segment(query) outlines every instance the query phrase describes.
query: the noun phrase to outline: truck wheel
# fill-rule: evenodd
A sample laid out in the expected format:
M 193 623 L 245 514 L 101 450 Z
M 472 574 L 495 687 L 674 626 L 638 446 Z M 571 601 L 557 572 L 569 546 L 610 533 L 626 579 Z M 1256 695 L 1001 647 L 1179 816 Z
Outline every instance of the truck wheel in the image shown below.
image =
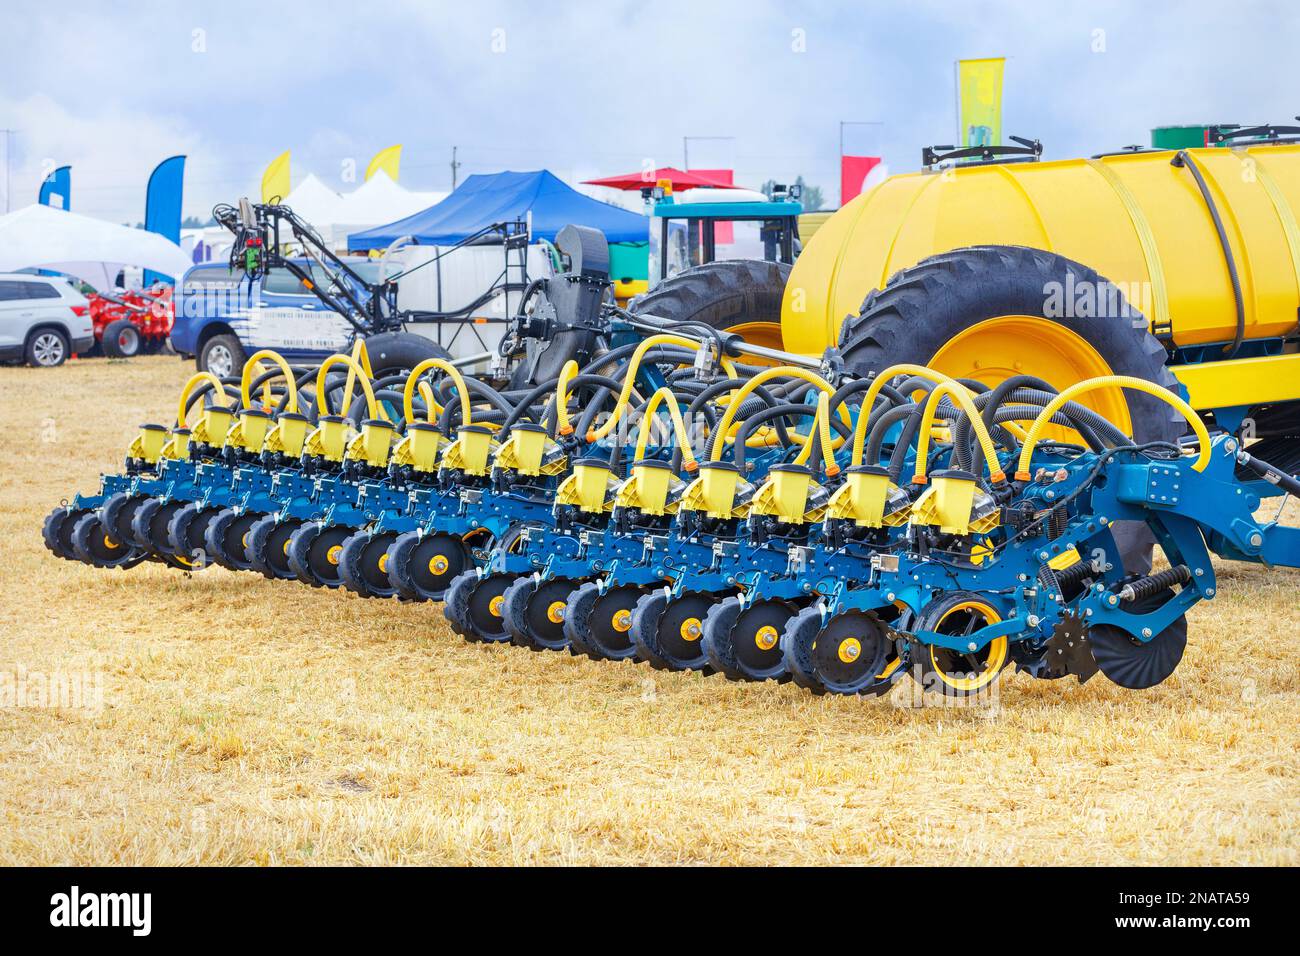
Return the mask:
M 450 353 L 431 339 L 417 333 L 401 332 L 389 332 L 368 336 L 365 341 L 373 372 L 378 376 L 383 372 L 404 369 L 412 369 L 421 362 L 431 358 L 452 359 Z
M 1111 374 L 1135 376 L 1176 392 L 1177 381 L 1165 365 L 1166 351 L 1150 333 L 1147 321 L 1127 303 L 1119 289 L 1091 268 L 1047 251 L 1012 246 L 985 246 L 960 249 L 932 257 L 894 275 L 883 288 L 869 293 L 858 315 L 845 319 L 838 344 L 847 366 L 862 374 L 878 372 L 899 362 L 925 365 L 958 378 L 972 378 L 992 387 L 1014 374 L 1035 375 L 1061 390 L 1080 380 Z M 1139 442 L 1176 441 L 1187 425 L 1171 406 L 1148 394 L 1116 388 L 1094 392 L 1082 401 Z M 1115 529 L 1129 572 L 1149 569 L 1152 538 L 1144 525 Z
M 734 332 L 751 344 L 778 349 L 782 348 L 781 323 L 782 299 L 791 268 L 790 264 L 753 260 L 724 260 L 690 268 L 666 279 L 651 291 L 634 298 L 629 307 L 633 313 L 651 315 L 667 320 L 674 325 L 686 322 L 702 322 L 716 329 Z
M 229 334 L 219 334 L 208 339 L 201 347 L 196 359 L 196 365 L 199 371 L 207 371 L 221 379 L 241 374 L 246 358 L 242 345 L 236 336 Z
M 110 357 L 125 358 L 134 357 L 142 352 L 142 337 L 138 328 L 128 319 L 123 318 L 113 321 L 105 327 L 102 340 L 103 351 Z

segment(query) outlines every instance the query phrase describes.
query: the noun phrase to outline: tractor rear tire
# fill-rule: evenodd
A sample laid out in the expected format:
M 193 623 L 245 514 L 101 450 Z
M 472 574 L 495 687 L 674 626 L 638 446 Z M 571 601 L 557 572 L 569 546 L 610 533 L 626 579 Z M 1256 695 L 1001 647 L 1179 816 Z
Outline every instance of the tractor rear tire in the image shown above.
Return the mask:
M 366 346 L 372 369 L 376 376 L 384 373 L 403 369 L 411 370 L 421 362 L 431 358 L 452 359 L 450 353 L 444 348 L 425 336 L 408 332 L 385 332 L 366 337 Z
M 141 354 L 143 350 L 143 338 L 139 328 L 129 319 L 124 318 L 113 321 L 105 327 L 101 343 L 104 352 L 107 356 L 117 358 L 129 358 Z
M 791 269 L 789 264 L 759 260 L 724 260 L 693 267 L 668 278 L 651 291 L 636 297 L 630 304 L 630 312 L 663 318 L 674 326 L 690 322 L 703 323 L 715 329 L 735 331 L 752 344 L 781 349 L 781 320 L 782 300 Z
M 877 373 L 896 363 L 932 364 L 956 377 L 980 378 L 979 369 L 948 367 L 934 359 L 956 339 L 984 322 L 989 330 L 1000 319 L 1020 321 L 1024 316 L 1067 341 L 1083 340 L 1107 368 L 1093 374 L 1131 375 L 1177 393 L 1177 381 L 1166 366 L 1166 352 L 1113 284 L 1094 270 L 1052 252 L 1015 246 L 978 246 L 934 256 L 894 275 L 883 288 L 868 294 L 858 315 L 844 319 L 838 344 L 847 367 L 861 374 Z M 1169 404 L 1142 392 L 1123 392 L 1133 438 L 1139 443 L 1177 440 L 1187 425 Z M 1150 567 L 1153 538 L 1145 525 L 1126 523 L 1115 526 L 1116 536 L 1128 572 L 1144 573 Z M 1066 309 L 1063 317 L 1049 306 L 1052 283 L 1065 290 L 1095 290 L 1093 309 Z M 1044 378 L 1061 390 L 1072 384 L 1026 362 L 1018 371 Z M 1006 376 L 1001 372 L 985 385 L 994 386 Z M 988 364 L 996 368 L 997 355 L 990 355 Z M 1079 356 L 1080 365 L 1095 358 Z

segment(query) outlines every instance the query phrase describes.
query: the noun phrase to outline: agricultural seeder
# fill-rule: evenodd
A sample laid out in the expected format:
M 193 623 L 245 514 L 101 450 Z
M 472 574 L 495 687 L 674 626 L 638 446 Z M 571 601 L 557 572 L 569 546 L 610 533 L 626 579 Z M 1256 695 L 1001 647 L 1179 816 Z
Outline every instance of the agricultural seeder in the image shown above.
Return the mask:
M 294 366 L 269 350 L 252 355 L 237 380 L 198 374 L 185 383 L 172 424 L 141 426 L 121 472 L 50 513 L 43 534 L 52 553 L 107 568 L 157 562 L 194 572 L 209 564 L 382 598 L 438 602 L 452 629 L 467 639 L 725 675 L 732 680 L 789 680 L 816 693 L 881 695 L 906 673 L 953 695 L 980 693 L 1011 664 L 1033 677 L 1088 679 L 1098 670 L 1123 687 L 1148 688 L 1168 678 L 1183 657 L 1189 608 L 1217 594 L 1212 556 L 1271 565 L 1300 566 L 1300 531 L 1256 515 L 1265 496 L 1300 492 L 1294 476 L 1249 454 L 1236 434 L 1211 430 L 1179 394 L 1141 377 L 1103 374 L 1058 389 L 1032 373 L 1005 375 L 993 387 L 920 364 L 896 363 L 864 375 L 833 348 L 816 358 L 753 344 L 703 322 L 678 321 L 612 304 L 603 241 L 571 226 L 558 242 L 573 268 L 533 290 L 503 353 L 511 370 L 475 377 L 442 357 L 374 374 L 364 341 L 312 368 Z M 1086 401 L 1116 391 L 1139 394 L 1181 422 L 1181 438 L 1139 441 Z M 1145 527 L 1164 561 L 1136 566 L 1118 545 L 1119 528 Z

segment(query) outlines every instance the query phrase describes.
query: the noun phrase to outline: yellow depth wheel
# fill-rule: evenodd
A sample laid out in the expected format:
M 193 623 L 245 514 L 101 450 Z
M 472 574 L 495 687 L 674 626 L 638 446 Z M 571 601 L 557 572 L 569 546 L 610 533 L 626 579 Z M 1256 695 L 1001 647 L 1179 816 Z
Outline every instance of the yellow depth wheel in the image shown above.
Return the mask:
M 1022 315 L 1006 315 L 987 319 L 957 333 L 925 364 L 952 377 L 974 379 L 992 388 L 1014 375 L 1028 374 L 1041 378 L 1060 390 L 1086 379 L 1114 374 L 1111 367 L 1092 345 L 1069 328 L 1042 318 Z M 1081 401 L 1128 434 L 1133 434 L 1127 401 L 1121 388 L 1114 388 L 1094 392 Z M 1077 433 L 1057 426 L 1053 438 L 1078 441 Z
M 1005 636 L 996 638 L 977 651 L 966 653 L 932 645 L 921 648 L 923 669 L 928 677 L 931 673 L 947 688 L 962 695 L 978 692 L 994 682 L 1009 659 L 1009 639 Z M 983 599 L 955 597 L 942 600 L 935 612 L 924 615 L 934 620 L 923 620 L 923 629 L 950 635 L 968 635 L 1002 620 L 998 611 Z

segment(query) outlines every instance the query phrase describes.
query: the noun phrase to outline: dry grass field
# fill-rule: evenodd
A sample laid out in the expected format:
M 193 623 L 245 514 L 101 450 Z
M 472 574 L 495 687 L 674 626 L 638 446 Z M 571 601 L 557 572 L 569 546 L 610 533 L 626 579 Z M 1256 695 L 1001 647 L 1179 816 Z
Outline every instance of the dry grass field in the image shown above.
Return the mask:
M 43 515 L 76 489 L 94 490 L 100 470 L 115 469 L 139 421 L 167 421 L 189 366 L 171 356 L 117 363 L 83 359 L 53 371 L 0 368 L 0 667 L 13 683 L 52 674 L 89 674 L 102 685 L 103 707 L 56 708 L 28 698 L 0 708 L 0 864 L 738 863 L 1296 864 L 1300 842 L 1300 792 L 1297 788 L 1300 573 L 1221 565 L 1221 598 L 1194 611 L 1187 655 L 1174 678 L 1149 692 L 1126 692 L 1099 676 L 1086 685 L 1007 677 L 996 710 L 977 712 L 810 696 L 791 686 L 759 686 L 464 642 L 448 631 L 436 607 L 369 600 L 213 569 L 190 577 L 152 563 L 129 571 L 100 571 L 52 557 L 38 534 Z

